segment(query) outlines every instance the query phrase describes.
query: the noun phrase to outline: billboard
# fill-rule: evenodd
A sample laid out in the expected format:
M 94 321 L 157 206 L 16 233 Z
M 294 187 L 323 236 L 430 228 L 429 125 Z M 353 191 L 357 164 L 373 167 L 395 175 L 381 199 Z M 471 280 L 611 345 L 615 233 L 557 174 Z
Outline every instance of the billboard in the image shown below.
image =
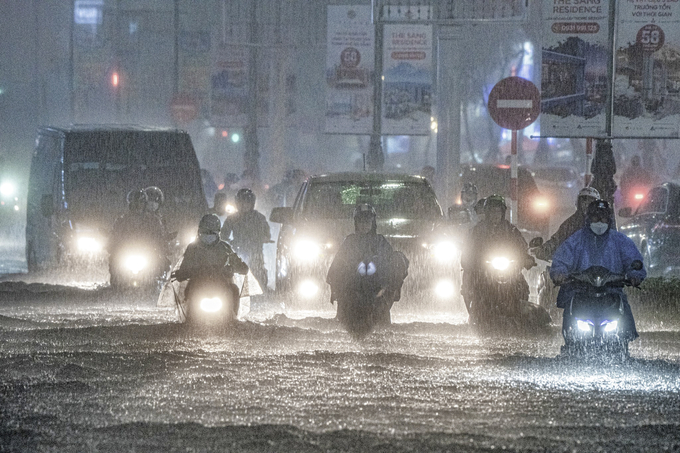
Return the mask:
M 326 96 L 325 131 L 331 133 L 371 134 L 373 125 L 373 108 L 374 40 L 374 27 L 371 22 L 371 5 L 346 6 L 328 6 L 327 27 L 327 54 L 325 75 L 326 85 Z
M 382 135 L 426 135 L 430 134 L 433 77 L 432 52 L 432 27 L 428 25 L 388 25 L 384 26 L 382 112 Z
M 680 122 L 680 3 L 676 1 L 661 2 L 650 0 L 637 0 L 633 2 L 619 2 L 616 44 L 614 84 L 614 100 L 612 126 L 612 134 L 617 137 L 654 137 L 659 138 L 678 137 Z
M 609 40 L 609 0 L 594 0 L 587 2 L 563 2 L 542 2 L 544 23 L 543 32 L 541 87 L 541 136 L 593 137 L 606 136 L 606 101 L 610 86 L 607 66 L 611 55 Z

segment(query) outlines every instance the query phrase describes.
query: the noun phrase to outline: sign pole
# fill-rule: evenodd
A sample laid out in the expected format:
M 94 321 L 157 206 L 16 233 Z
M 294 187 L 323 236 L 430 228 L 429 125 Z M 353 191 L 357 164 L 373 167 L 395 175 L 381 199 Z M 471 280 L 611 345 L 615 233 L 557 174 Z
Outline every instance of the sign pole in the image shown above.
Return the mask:
M 592 168 L 593 150 L 593 138 L 589 136 L 586 140 L 586 165 L 584 181 L 584 186 L 588 187 L 592 181 L 592 171 L 591 166 Z
M 517 152 L 518 148 L 518 134 L 517 130 L 511 130 L 511 172 L 510 187 L 511 211 L 510 222 L 514 225 L 516 225 L 518 221 L 518 158 Z

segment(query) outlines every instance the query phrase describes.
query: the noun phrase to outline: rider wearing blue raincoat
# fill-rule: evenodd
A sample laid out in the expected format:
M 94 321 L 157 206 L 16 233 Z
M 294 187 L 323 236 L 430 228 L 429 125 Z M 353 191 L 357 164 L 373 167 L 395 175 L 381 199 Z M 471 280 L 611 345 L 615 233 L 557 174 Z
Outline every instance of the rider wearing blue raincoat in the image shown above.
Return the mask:
M 573 284 L 566 282 L 570 274 L 584 271 L 592 266 L 601 266 L 606 268 L 611 272 L 625 275 L 634 286 L 638 286 L 646 276 L 644 268 L 640 270 L 631 269 L 632 262 L 636 260 L 642 261 L 642 256 L 632 240 L 613 228 L 613 216 L 612 211 L 608 203 L 602 200 L 592 201 L 588 208 L 584 227 L 578 230 L 559 246 L 554 253 L 550 275 L 556 285 L 561 285 L 557 299 L 557 307 L 563 309 L 567 307 L 575 292 Z M 624 315 L 633 339 L 638 336 L 631 310 L 624 292 L 622 288 L 609 288 L 609 291 L 621 294 L 624 304 Z

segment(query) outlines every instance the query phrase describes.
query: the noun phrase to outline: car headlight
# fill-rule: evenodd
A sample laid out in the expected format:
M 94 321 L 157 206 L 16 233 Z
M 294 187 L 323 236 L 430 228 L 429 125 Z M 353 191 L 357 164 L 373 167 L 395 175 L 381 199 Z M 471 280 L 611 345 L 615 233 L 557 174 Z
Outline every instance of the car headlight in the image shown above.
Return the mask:
M 213 313 L 218 311 L 221 309 L 223 304 L 221 299 L 218 297 L 211 298 L 205 298 L 201 299 L 200 303 L 200 307 L 202 311 Z
M 454 260 L 456 256 L 457 248 L 455 244 L 451 241 L 442 241 L 437 243 L 432 246 L 432 253 L 436 260 L 441 263 L 445 263 L 450 262 Z
M 309 280 L 304 280 L 299 284 L 298 291 L 299 295 L 306 299 L 313 298 L 319 292 L 319 287 L 315 281 Z
M 294 243 L 292 250 L 294 258 L 300 261 L 312 262 L 321 256 L 324 250 L 331 248 L 333 244 L 320 244 L 319 242 L 307 239 L 300 239 Z
M 535 211 L 542 213 L 548 212 L 550 208 L 550 204 L 549 200 L 543 197 L 538 197 L 533 200 L 533 207 Z
M 586 321 L 578 319 L 577 320 L 577 326 L 580 331 L 585 332 L 591 332 L 592 328 L 593 325 L 591 321 Z
M 97 239 L 93 237 L 86 236 L 82 236 L 77 238 L 77 248 L 79 252 L 84 253 L 97 253 L 102 251 L 103 247 L 101 242 Z
M 225 207 L 225 213 L 228 215 L 236 213 L 239 210 L 232 204 L 227 204 Z
M 618 326 L 618 322 L 617 320 L 613 320 L 609 321 L 610 320 L 606 320 L 601 323 L 601 326 L 604 326 L 604 331 L 607 332 L 614 332 L 616 331 Z
M 146 257 L 142 255 L 138 255 L 128 255 L 125 260 L 124 264 L 127 269 L 134 274 L 138 274 L 142 270 L 147 267 L 148 261 Z
M 512 261 L 505 257 L 495 257 L 491 259 L 490 263 L 493 269 L 503 271 L 508 269 L 510 265 L 511 262 Z
M 437 283 L 434 289 L 436 294 L 438 298 L 443 299 L 450 299 L 455 293 L 455 288 L 453 282 L 450 280 L 441 280 L 437 282 Z
M 7 181 L 0 183 L 0 194 L 3 198 L 7 198 L 11 197 L 15 194 L 16 190 L 16 186 L 11 182 Z

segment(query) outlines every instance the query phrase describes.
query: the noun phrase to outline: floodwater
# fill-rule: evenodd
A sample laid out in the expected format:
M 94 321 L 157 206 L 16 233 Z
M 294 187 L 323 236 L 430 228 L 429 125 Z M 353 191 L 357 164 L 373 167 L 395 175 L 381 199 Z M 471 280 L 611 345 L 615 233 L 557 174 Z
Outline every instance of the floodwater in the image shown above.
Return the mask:
M 331 305 L 291 310 L 273 297 L 252 301 L 249 317 L 226 332 L 193 330 L 177 323 L 173 309 L 157 307 L 153 298 L 134 293 L 123 297 L 102 286 L 79 287 L 25 283 L 20 276 L 0 284 L 0 451 L 117 452 L 121 451 L 168 452 L 246 451 L 263 452 L 387 451 L 394 452 L 448 451 L 680 451 L 680 331 L 666 327 L 642 329 L 641 337 L 630 346 L 631 358 L 627 363 L 586 363 L 558 358 L 561 339 L 557 325 L 551 334 L 516 336 L 480 336 L 467 325 L 459 303 L 439 312 L 412 302 L 395 308 L 394 324 L 360 341 L 351 338 L 334 319 Z

